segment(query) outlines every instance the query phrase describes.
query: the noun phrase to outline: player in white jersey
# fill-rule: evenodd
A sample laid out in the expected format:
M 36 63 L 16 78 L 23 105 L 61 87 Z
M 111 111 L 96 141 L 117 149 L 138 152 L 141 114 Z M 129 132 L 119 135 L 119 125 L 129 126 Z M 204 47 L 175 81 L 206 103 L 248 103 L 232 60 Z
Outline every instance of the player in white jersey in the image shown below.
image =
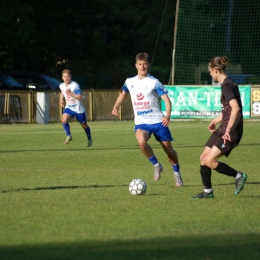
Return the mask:
M 72 139 L 72 135 L 71 135 L 69 122 L 75 116 L 77 120 L 81 125 L 86 133 L 88 142 L 87 146 L 89 147 L 92 146 L 91 130 L 87 123 L 86 114 L 86 110 L 82 102 L 81 103 L 82 97 L 82 93 L 80 87 L 77 82 L 71 80 L 72 78 L 70 70 L 62 70 L 62 78 L 64 82 L 60 84 L 61 95 L 60 96 L 60 105 L 65 108 L 63 112 L 62 119 L 63 127 L 65 131 L 67 136 L 64 144 L 68 144 Z M 66 107 L 64 102 L 64 98 L 66 101 Z
M 171 104 L 167 91 L 159 80 L 148 74 L 149 65 L 149 57 L 147 53 L 139 53 L 136 57 L 136 62 L 135 66 L 139 75 L 126 79 L 121 93 L 117 99 L 111 113 L 115 116 L 119 116 L 119 108 L 123 103 L 127 95 L 130 93 L 135 119 L 135 135 L 140 148 L 143 153 L 154 166 L 154 180 L 156 181 L 160 179 L 163 166 L 158 161 L 151 147 L 148 143 L 149 138 L 153 134 L 155 138 L 161 145 L 164 151 L 167 155 L 168 159 L 172 166 L 177 187 L 183 186 L 183 183 L 179 167 L 178 155 L 171 145 L 172 137 L 168 126 L 170 122 Z M 166 116 L 162 113 L 159 102 L 159 97 L 166 103 Z

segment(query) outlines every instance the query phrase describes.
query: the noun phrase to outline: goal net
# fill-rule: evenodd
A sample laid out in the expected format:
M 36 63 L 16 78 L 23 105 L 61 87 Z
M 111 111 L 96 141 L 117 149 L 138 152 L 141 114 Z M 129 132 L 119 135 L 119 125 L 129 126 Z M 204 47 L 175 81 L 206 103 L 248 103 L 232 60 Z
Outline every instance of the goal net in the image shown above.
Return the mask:
M 230 59 L 227 68 L 227 72 L 239 84 L 260 84 L 260 35 L 259 31 L 260 23 L 260 0 L 220 0 L 216 1 L 208 0 L 179 0 L 179 8 L 176 8 L 176 15 L 178 20 L 176 28 L 175 46 L 172 71 L 169 84 L 180 85 L 207 85 L 212 83 L 207 67 L 208 61 L 215 56 L 226 56 Z

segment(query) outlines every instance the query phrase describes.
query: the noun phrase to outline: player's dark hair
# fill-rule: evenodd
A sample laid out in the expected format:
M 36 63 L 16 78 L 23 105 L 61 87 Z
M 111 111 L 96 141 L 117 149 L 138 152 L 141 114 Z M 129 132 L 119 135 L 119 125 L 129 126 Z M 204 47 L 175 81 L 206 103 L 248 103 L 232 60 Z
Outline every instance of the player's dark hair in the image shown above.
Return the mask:
M 215 57 L 210 60 L 208 65 L 212 68 L 214 68 L 218 70 L 222 70 L 225 71 L 226 67 L 226 66 L 228 63 L 228 58 L 225 56 L 221 56 L 223 57 Z
M 148 54 L 144 52 L 145 53 L 138 53 L 136 56 L 136 61 L 140 60 L 144 61 L 142 60 L 149 62 L 149 55 Z

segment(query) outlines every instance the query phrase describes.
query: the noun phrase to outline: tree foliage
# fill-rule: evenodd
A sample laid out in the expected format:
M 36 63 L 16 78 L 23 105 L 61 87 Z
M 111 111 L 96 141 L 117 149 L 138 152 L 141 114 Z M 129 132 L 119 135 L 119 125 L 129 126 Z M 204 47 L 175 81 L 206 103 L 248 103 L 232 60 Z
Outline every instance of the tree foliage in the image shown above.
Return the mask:
M 159 63 L 166 69 L 159 77 L 170 73 L 173 29 L 174 23 L 175 1 L 161 1 L 145 0 L 141 1 L 137 0 L 112 0 L 108 1 L 102 0 L 76 0 L 72 1 L 64 0 L 46 0 L 42 1 L 26 0 L 2 0 L 3 4 L 0 10 L 0 34 L 5 35 L 4 40 L 0 42 L 0 53 L 1 69 L 40 71 L 59 75 L 62 69 L 69 68 L 76 74 L 95 75 L 110 75 L 113 84 L 121 86 L 125 77 L 135 73 L 134 62 L 135 55 L 139 52 L 148 52 L 151 58 L 155 52 L 154 64 Z M 160 25 L 163 16 L 164 6 L 167 2 L 167 6 L 161 32 L 159 33 Z M 159 42 L 157 49 L 155 51 L 155 43 L 159 34 Z
M 65 68 L 71 69 L 73 74 L 90 75 L 110 75 L 112 88 L 121 86 L 126 77 L 136 74 L 134 64 L 136 54 L 140 52 L 148 52 L 152 61 L 151 74 L 159 78 L 164 84 L 168 84 L 171 71 L 175 14 L 176 1 L 166 0 L 162 1 L 150 0 L 90 0 L 45 0 L 41 1 L 29 0 L 2 0 L 0 11 L 0 31 L 1 35 L 0 48 L 0 69 L 41 71 L 51 74 L 59 74 Z M 225 54 L 225 32 L 226 10 L 227 0 L 220 0 L 216 2 L 207 0 L 180 0 L 179 20 L 177 38 L 177 50 L 176 63 L 181 64 L 176 76 L 177 81 L 181 84 L 190 84 L 194 76 L 192 70 L 189 71 L 189 64 L 198 64 L 207 60 L 214 54 Z M 232 25 L 238 33 L 232 35 L 232 44 L 242 44 L 239 48 L 232 48 L 231 57 L 241 63 L 248 73 L 251 69 L 244 56 L 249 56 L 257 69 L 259 53 L 260 36 L 247 29 L 260 24 L 259 11 L 259 3 L 255 0 L 249 0 L 243 5 L 244 0 L 234 1 L 235 6 L 242 5 L 246 7 L 240 12 L 234 12 Z
M 22 69 L 29 61 L 19 61 L 19 53 L 22 53 L 24 48 L 31 45 L 36 41 L 34 36 L 36 32 L 35 23 L 30 20 L 30 14 L 34 11 L 29 4 L 25 3 L 21 4 L 19 0 L 5 0 L 1 2 L 0 15 L 0 31 L 1 35 L 0 48 L 0 60 L 1 68 L 5 69 L 14 68 L 18 60 Z

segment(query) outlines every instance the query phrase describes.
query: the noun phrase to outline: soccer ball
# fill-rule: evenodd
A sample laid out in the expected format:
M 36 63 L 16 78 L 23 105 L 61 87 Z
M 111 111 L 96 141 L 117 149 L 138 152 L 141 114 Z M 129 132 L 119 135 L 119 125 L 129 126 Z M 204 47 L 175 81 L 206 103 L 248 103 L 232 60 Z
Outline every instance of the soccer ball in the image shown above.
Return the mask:
M 147 186 L 145 182 L 141 179 L 134 179 L 130 182 L 129 186 L 129 190 L 132 195 L 144 195 L 147 189 Z

